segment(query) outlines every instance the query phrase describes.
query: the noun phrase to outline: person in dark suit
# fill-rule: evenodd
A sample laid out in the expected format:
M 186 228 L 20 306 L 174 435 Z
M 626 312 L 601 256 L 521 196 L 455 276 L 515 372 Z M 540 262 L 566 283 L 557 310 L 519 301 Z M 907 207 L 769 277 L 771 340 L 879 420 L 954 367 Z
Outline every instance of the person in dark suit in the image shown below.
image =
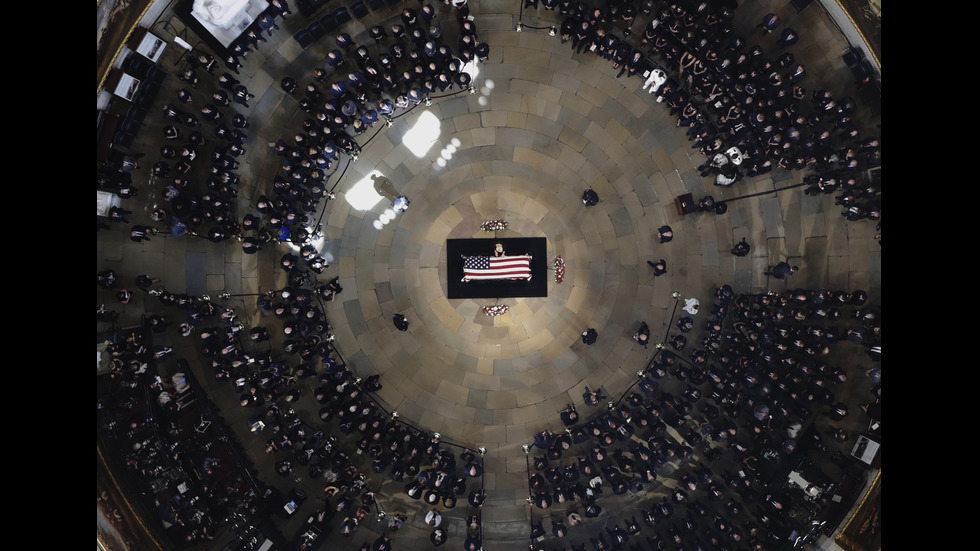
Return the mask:
M 560 30 L 561 43 L 564 44 L 570 39 L 578 26 L 579 22 L 578 20 L 572 17 L 566 17 L 562 23 Z
M 131 240 L 138 243 L 144 241 L 149 241 L 150 239 L 149 235 L 151 232 L 151 228 L 147 226 L 141 225 L 133 225 L 131 229 L 130 236 Z
M 794 84 L 799 84 L 806 76 L 806 72 L 804 64 L 797 64 L 795 68 L 792 72 L 787 75 L 787 79 L 788 79 Z
M 279 30 L 279 26 L 277 24 L 273 15 L 269 13 L 266 13 L 261 16 L 257 23 L 260 29 L 266 31 L 268 34 L 268 36 L 272 36 L 272 29 Z
M 410 28 L 414 26 L 417 22 L 417 17 L 418 15 L 416 10 L 412 8 L 404 8 L 400 16 L 405 28 Z
M 594 206 L 598 204 L 599 198 L 597 194 L 593 189 L 589 188 L 583 192 L 582 199 L 583 203 L 587 206 Z
M 576 29 L 572 34 L 572 48 L 578 53 L 580 53 L 591 44 L 591 40 L 593 36 L 593 30 L 589 22 L 584 20 L 579 22 Z
M 292 13 L 286 0 L 269 0 L 270 9 L 271 13 L 275 14 L 276 16 L 284 18 Z
M 666 261 L 663 259 L 658 260 L 660 261 L 655 262 L 647 260 L 647 262 L 654 270 L 654 274 L 656 278 L 667 273 Z
M 599 401 L 606 398 L 603 394 L 602 389 L 590 390 L 587 386 L 583 395 L 583 399 L 587 405 L 595 406 L 598 405 Z M 590 474 L 584 472 L 582 474 Z
M 764 275 L 770 275 L 778 279 L 787 279 L 800 268 L 797 266 L 791 266 L 784 261 L 782 261 L 768 271 L 764 272 Z
M 731 251 L 731 254 L 741 257 L 747 256 L 750 250 L 750 246 L 744 237 L 740 242 L 735 245 Z
M 249 107 L 248 102 L 249 99 L 254 97 L 254 94 L 251 94 L 245 86 L 240 84 L 234 85 L 234 93 L 233 98 L 235 102 L 247 108 Z
M 624 73 L 624 71 L 628 73 L 628 77 L 631 77 L 638 72 L 641 67 L 644 58 L 642 52 L 638 50 L 630 52 L 630 55 L 626 56 L 622 62 L 622 67 L 620 71 L 617 75 L 619 79 Z M 621 49 L 625 51 L 625 47 Z
M 661 243 L 665 243 L 669 242 L 673 239 L 673 235 L 672 228 L 667 225 L 663 225 L 658 230 L 658 236 Z
M 582 333 L 582 341 L 587 345 L 591 345 L 595 343 L 597 339 L 598 335 L 597 331 L 593 328 L 589 328 Z
M 764 16 L 762 22 L 756 27 L 764 29 L 762 34 L 767 35 L 779 26 L 780 20 L 778 16 L 774 13 L 769 13 Z
M 650 330 L 648 324 L 644 321 L 642 321 L 640 327 L 637 332 L 633 337 L 638 343 L 642 344 L 645 349 L 649 342 L 650 334 Z
M 393 322 L 396 328 L 400 331 L 408 331 L 409 323 L 406 317 L 400 313 L 396 313 L 393 317 Z
M 799 37 L 795 30 L 791 28 L 787 28 L 782 31 L 778 44 L 780 48 L 791 46 L 797 43 L 799 39 Z
M 340 33 L 336 38 L 336 42 L 337 46 L 345 52 L 349 52 L 350 48 L 355 44 L 354 41 L 348 33 Z
M 224 63 L 226 68 L 227 68 L 236 74 L 240 74 L 239 68 L 241 70 L 242 65 L 237 56 L 232 52 L 225 58 Z M 193 84 L 191 85 L 197 86 Z
M 378 44 L 387 37 L 387 33 L 382 25 L 374 25 L 369 31 L 369 36 Z

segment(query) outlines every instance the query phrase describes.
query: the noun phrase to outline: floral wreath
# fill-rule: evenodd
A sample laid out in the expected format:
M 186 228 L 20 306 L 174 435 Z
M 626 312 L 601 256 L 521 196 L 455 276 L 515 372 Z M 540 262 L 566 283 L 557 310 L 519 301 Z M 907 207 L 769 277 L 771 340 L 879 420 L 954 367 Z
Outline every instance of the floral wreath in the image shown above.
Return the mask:
M 505 305 L 498 305 L 487 305 L 482 308 L 483 313 L 488 316 L 493 317 L 499 316 L 505 314 L 509 311 L 509 306 Z
M 556 257 L 554 261 L 555 281 L 560 284 L 563 281 L 565 273 L 565 265 L 564 260 L 560 257 Z
M 481 226 L 481 229 L 486 232 L 494 232 L 504 230 L 508 227 L 507 221 L 502 219 L 498 220 L 491 220 L 483 222 Z

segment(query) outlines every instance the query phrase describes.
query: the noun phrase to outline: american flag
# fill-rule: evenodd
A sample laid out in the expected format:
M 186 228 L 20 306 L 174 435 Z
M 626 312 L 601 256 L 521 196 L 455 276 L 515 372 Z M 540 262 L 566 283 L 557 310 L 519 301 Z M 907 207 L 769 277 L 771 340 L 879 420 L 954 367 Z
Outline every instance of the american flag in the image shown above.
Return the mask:
M 463 270 L 464 274 L 462 281 L 505 279 L 518 279 L 531 280 L 531 274 L 530 263 L 531 259 L 530 255 L 494 257 L 482 256 L 463 256 L 464 264 Z

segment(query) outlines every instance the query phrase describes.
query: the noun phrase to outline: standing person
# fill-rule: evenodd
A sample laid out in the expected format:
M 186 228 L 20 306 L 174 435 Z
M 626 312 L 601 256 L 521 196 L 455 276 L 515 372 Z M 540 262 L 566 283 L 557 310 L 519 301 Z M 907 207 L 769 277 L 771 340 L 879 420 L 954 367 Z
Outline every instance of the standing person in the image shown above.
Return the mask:
M 131 229 L 130 236 L 131 240 L 138 243 L 144 241 L 150 241 L 149 233 L 151 233 L 151 228 L 141 225 L 133 225 Z
M 234 53 L 230 53 L 224 60 L 225 67 L 232 71 L 237 75 L 241 75 L 239 69 L 241 69 L 242 65 L 238 58 Z
M 255 97 L 253 93 L 252 95 L 244 85 L 239 84 L 234 87 L 234 94 L 233 98 L 235 102 L 249 109 L 248 99 Z
M 136 287 L 145 292 L 149 291 L 153 284 L 161 282 L 161 280 L 157 278 L 153 278 L 145 274 L 141 274 L 136 277 Z
M 284 19 L 289 15 L 292 14 L 288 4 L 285 0 L 270 0 L 269 3 L 271 11 L 273 14 Z
M 778 44 L 780 48 L 784 48 L 795 44 L 799 41 L 799 36 L 795 30 L 791 28 L 786 28 L 781 34 Z
M 218 81 L 219 86 L 224 89 L 230 92 L 233 91 L 234 87 L 241 82 L 236 79 L 228 72 L 224 72 L 219 76 Z
M 686 333 L 690 332 L 694 328 L 693 319 L 688 316 L 684 316 L 678 320 L 677 325 L 681 332 Z
M 591 390 L 587 387 L 585 387 L 585 391 L 583 394 L 583 399 L 586 404 L 592 406 L 598 405 L 599 401 L 606 399 L 606 396 L 603 394 L 602 389 Z M 575 525 L 574 521 L 572 524 Z
M 770 275 L 778 279 L 787 279 L 800 268 L 797 266 L 791 266 L 783 260 L 775 266 L 771 268 L 771 271 L 764 272 L 764 275 Z
M 741 241 L 735 245 L 731 251 L 731 254 L 741 257 L 747 256 L 750 250 L 750 246 L 747 242 L 744 236 Z
M 272 29 L 279 30 L 279 27 L 275 20 L 275 17 L 270 13 L 265 13 L 259 18 L 258 23 L 260 29 L 266 31 L 270 37 L 273 35 Z
M 168 320 L 168 316 L 165 314 L 154 314 L 148 317 L 149 324 L 153 332 L 158 333 L 164 332 L 168 328 L 170 324 Z
M 654 274 L 656 278 L 667 273 L 666 261 L 663 259 L 658 260 L 660 261 L 655 262 L 648 260 L 647 262 L 654 270 Z
M 232 119 L 232 125 L 236 128 L 241 129 L 248 128 L 250 125 L 246 116 L 237 112 Z
M 637 332 L 633 337 L 635 341 L 641 344 L 645 349 L 649 343 L 650 331 L 648 324 L 644 321 L 642 321 L 640 327 Z
M 115 285 L 117 277 L 115 270 L 107 269 L 109 270 L 104 270 L 97 273 L 97 283 L 102 287 L 107 289 L 112 287 Z
M 129 223 L 129 220 L 125 217 L 133 212 L 116 206 L 112 206 L 109 210 L 109 218 L 111 221 Z
M 201 67 L 205 69 L 209 73 L 213 73 L 217 66 L 217 59 L 212 55 L 205 53 L 201 53 L 198 58 L 198 63 L 199 61 Z
M 406 317 L 400 313 L 396 313 L 393 317 L 393 322 L 396 328 L 400 331 L 408 331 L 409 323 Z
M 779 26 L 780 22 L 779 16 L 773 13 L 769 13 L 764 16 L 762 21 L 757 27 L 763 29 L 763 35 L 767 35 L 777 28 Z
M 673 235 L 672 228 L 667 225 L 663 225 L 658 230 L 658 236 L 661 244 L 669 242 L 673 239 Z
M 587 206 L 594 206 L 598 204 L 599 198 L 596 192 L 591 188 L 589 188 L 584 192 L 582 197 L 583 203 Z

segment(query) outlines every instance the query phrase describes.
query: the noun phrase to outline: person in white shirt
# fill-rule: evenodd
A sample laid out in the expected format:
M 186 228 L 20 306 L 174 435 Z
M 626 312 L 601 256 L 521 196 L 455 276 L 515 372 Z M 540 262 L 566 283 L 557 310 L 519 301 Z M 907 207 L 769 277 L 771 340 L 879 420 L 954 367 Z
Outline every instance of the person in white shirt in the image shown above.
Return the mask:
M 428 526 L 433 527 L 438 527 L 441 523 L 441 516 L 437 509 L 433 508 L 426 514 L 425 521 Z
M 653 70 L 643 84 L 642 89 L 647 89 L 648 93 L 655 94 L 666 81 L 667 80 L 667 76 L 666 72 L 659 68 Z

